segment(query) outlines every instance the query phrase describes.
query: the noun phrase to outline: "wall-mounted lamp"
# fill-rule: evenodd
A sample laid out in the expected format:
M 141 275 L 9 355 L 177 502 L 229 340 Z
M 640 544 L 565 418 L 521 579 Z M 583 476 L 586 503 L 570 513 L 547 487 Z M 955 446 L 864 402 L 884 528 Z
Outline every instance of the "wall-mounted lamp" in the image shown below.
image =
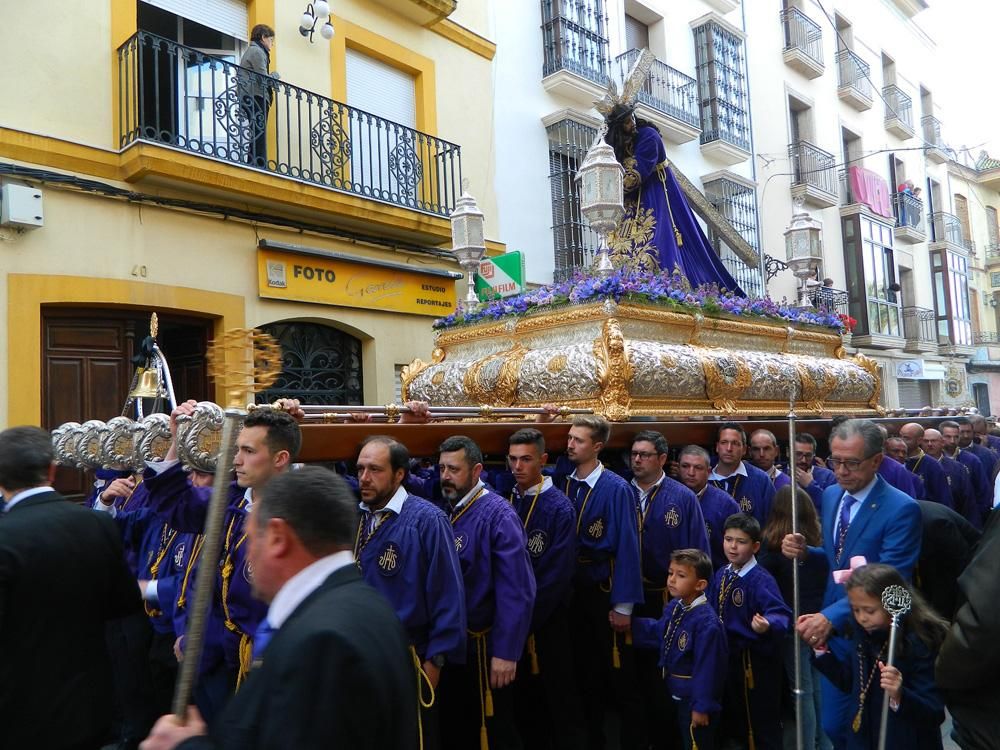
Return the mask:
M 317 26 L 321 23 L 320 34 L 324 39 L 329 40 L 334 36 L 334 29 L 330 15 L 330 6 L 326 0 L 318 0 L 313 3 L 309 3 L 300 21 L 299 31 L 301 35 L 308 38 L 309 42 L 313 44 L 313 36 Z

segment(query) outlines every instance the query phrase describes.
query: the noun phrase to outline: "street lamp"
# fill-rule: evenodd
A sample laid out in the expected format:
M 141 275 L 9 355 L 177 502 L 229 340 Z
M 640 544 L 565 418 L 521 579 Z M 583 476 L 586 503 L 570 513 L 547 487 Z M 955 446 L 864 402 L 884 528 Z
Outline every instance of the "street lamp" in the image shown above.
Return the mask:
M 332 22 L 329 3 L 324 0 L 317 0 L 316 2 L 307 4 L 307 8 L 301 17 L 299 31 L 303 37 L 308 37 L 310 43 L 313 43 L 313 35 L 317 26 L 321 21 L 325 21 L 320 29 L 320 34 L 324 39 L 329 40 L 334 36 L 334 29 Z
M 593 268 L 598 274 L 605 275 L 612 273 L 614 269 L 608 250 L 607 237 L 615 228 L 623 212 L 623 170 L 616 158 L 612 147 L 599 137 L 588 151 L 576 177 L 580 187 L 580 210 L 590 225 L 601 237 Z
M 475 275 L 486 250 L 484 236 L 484 214 L 479 208 L 474 198 L 464 191 L 451 214 L 452 252 L 465 272 L 468 283 L 466 305 L 473 305 L 479 302 L 475 289 Z
M 822 261 L 822 224 L 811 217 L 804 207 L 804 200 L 800 197 L 795 199 L 792 221 L 784 233 L 786 245 L 786 260 L 794 275 L 800 282 L 798 303 L 800 307 L 811 307 L 807 279 Z

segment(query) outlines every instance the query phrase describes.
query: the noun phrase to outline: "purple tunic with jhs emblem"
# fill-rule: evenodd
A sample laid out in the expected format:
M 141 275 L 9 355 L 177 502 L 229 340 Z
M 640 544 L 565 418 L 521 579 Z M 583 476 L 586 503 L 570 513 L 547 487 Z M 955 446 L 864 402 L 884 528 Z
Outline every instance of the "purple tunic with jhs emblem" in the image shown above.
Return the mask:
M 413 495 L 407 495 L 398 516 L 392 512 L 365 542 L 359 537 L 356 547 L 358 565 L 365 580 L 387 598 L 409 634 L 410 639 L 422 661 L 443 654 L 449 663 L 464 663 L 466 658 L 466 617 L 462 575 L 455 549 L 451 526 L 446 515 L 431 503 Z
M 488 631 L 488 655 L 511 661 L 520 659 L 530 627 L 536 588 L 521 521 L 507 500 L 481 487 L 473 495 L 473 500 L 452 514 L 454 541 L 463 574 L 469 632 L 474 633 Z
M 789 630 L 792 613 L 782 597 L 775 579 L 768 571 L 758 564 L 754 566 L 742 577 L 733 574 L 730 566 L 720 569 L 717 573 L 708 593 L 708 601 L 724 622 L 731 653 L 747 649 L 765 655 L 777 653 L 783 635 Z M 761 635 L 753 631 L 751 624 L 754 614 L 762 614 L 770 624 L 770 629 Z
M 515 487 L 511 494 L 513 505 L 525 529 L 527 548 L 536 581 L 536 596 L 531 625 L 532 632 L 545 623 L 559 604 L 566 602 L 569 596 L 576 564 L 575 518 L 571 504 L 564 494 L 551 485 L 535 499 L 537 487 L 522 496 Z
M 741 512 L 748 513 L 758 520 L 762 528 L 766 525 L 775 493 L 775 487 L 769 475 L 746 461 L 742 461 L 748 475 L 735 474 L 721 480 L 710 480 L 710 483 L 728 493 L 736 500 Z
M 953 509 L 954 504 L 946 473 L 939 463 L 922 452 L 917 456 L 907 458 L 906 467 L 916 477 L 916 493 L 913 499 L 922 499 L 937 502 Z
M 587 483 L 568 478 L 569 491 L 567 495 L 573 504 L 577 519 L 576 526 L 578 564 L 576 574 L 576 582 L 586 584 L 604 584 L 610 579 L 610 600 L 611 604 L 641 603 L 645 600 L 642 586 L 635 499 L 632 489 L 621 477 L 604 468 L 592 489 Z
M 724 527 L 726 519 L 730 516 L 740 512 L 736 501 L 727 493 L 707 483 L 700 497 L 700 504 L 706 527 L 713 567 L 717 570 L 729 564 L 723 549 Z
M 660 654 L 659 665 L 663 671 L 667 692 L 672 696 L 690 699 L 692 711 L 709 714 L 720 712 L 728 659 L 728 648 L 725 630 L 714 608 L 705 600 L 692 602 L 692 606 L 685 607 L 680 599 L 674 599 L 667 604 L 660 619 L 634 618 L 632 622 L 633 643 L 636 647 L 657 649 Z
M 643 513 L 638 496 L 636 502 L 641 521 L 641 557 L 644 582 L 651 587 L 662 588 L 666 586 L 671 554 L 674 550 L 694 548 L 710 553 L 704 517 L 697 498 L 693 492 L 679 482 L 664 476 L 658 488 L 652 490 Z

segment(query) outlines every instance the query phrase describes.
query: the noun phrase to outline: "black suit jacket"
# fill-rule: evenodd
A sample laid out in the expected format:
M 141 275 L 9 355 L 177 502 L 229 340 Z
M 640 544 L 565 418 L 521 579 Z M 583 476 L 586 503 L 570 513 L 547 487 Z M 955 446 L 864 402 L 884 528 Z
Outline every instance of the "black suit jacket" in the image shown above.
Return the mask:
M 380 594 L 362 580 L 354 565 L 336 570 L 317 590 L 304 600 L 272 638 L 261 661 L 223 711 L 210 737 L 191 739 L 179 746 L 186 750 L 221 748 L 228 750 L 329 750 L 413 750 L 418 746 L 416 676 L 406 634 L 394 611 Z
M 950 620 L 957 609 L 958 593 L 956 582 L 965 569 L 980 538 L 980 532 L 957 512 L 937 502 L 920 500 L 922 527 L 921 552 L 914 578 L 919 588 L 940 616 Z
M 105 623 L 140 609 L 141 603 L 137 584 L 126 568 L 119 532 L 111 518 L 71 503 L 55 492 L 47 492 L 19 501 L 9 512 L 0 516 L 0 748 L 40 747 L 51 749 L 85 747 L 104 738 L 110 726 L 111 676 L 105 637 Z

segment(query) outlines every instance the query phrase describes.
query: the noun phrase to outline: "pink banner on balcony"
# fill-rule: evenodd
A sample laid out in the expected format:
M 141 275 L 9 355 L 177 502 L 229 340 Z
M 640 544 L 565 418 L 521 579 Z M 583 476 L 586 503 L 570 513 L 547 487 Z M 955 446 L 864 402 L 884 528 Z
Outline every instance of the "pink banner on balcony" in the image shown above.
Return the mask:
M 876 173 L 861 167 L 853 166 L 848 168 L 848 175 L 852 195 L 855 200 L 866 205 L 878 215 L 888 218 L 893 218 L 894 214 L 891 205 L 890 188 L 887 182 Z

